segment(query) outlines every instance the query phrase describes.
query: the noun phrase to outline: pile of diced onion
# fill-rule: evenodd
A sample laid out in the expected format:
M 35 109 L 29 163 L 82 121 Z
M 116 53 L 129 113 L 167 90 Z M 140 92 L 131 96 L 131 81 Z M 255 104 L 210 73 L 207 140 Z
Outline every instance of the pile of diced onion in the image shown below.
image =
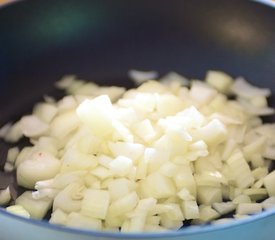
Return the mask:
M 260 117 L 274 114 L 274 109 L 267 106 L 267 99 L 271 93 L 269 89 L 255 87 L 242 78 L 233 79 L 228 75 L 219 71 L 208 71 L 205 81 L 188 80 L 174 71 L 157 80 L 156 72 L 146 73 L 131 70 L 130 75 L 140 84 L 137 88 L 126 90 L 121 87 L 102 87 L 90 82 L 80 80 L 73 76 L 66 76 L 55 85 L 68 94 L 59 101 L 47 96 L 44 101 L 36 104 L 31 115 L 23 116 L 17 123 L 5 125 L 0 131 L 0 135 L 8 142 L 16 142 L 23 136 L 29 138 L 31 145 L 21 149 L 14 147 L 9 150 L 4 171 L 16 170 L 18 184 L 28 190 L 18 197 L 13 205 L 6 208 L 9 212 L 36 219 L 43 219 L 51 209 L 50 223 L 71 227 L 95 230 L 129 232 L 178 230 L 185 224 L 219 223 L 245 217 L 275 206 L 275 172 L 272 168 L 272 162 L 275 158 L 275 124 L 263 123 Z M 8 204 L 10 200 L 9 188 L 0 191 L 0 205 Z

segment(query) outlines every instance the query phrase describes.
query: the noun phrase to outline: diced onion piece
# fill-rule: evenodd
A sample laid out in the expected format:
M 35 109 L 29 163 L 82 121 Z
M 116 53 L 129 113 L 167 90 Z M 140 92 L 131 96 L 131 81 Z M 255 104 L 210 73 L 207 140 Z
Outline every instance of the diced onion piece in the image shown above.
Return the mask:
M 81 208 L 82 200 L 84 196 L 84 194 L 85 188 L 82 183 L 78 182 L 73 182 L 65 187 L 65 188 L 58 193 L 54 199 L 53 206 L 53 210 L 60 209 L 65 212 L 69 213 L 69 212 L 73 211 L 78 212 Z
M 275 196 L 273 196 L 268 198 L 262 202 L 262 205 L 264 209 L 268 209 L 275 208 Z
M 140 222 L 143 218 L 144 217 L 146 218 L 147 216 L 147 221 L 149 221 L 148 218 L 152 218 L 155 216 L 153 215 L 152 215 L 150 211 L 156 207 L 157 200 L 153 198 L 150 197 L 150 198 L 141 199 L 139 200 L 137 205 L 133 211 L 127 214 L 128 217 L 133 218 L 137 217 L 137 221 Z M 158 219 L 153 221 L 158 221 L 159 224 L 160 218 L 159 216 Z M 140 225 L 139 223 L 139 227 L 145 227 Z M 139 216 L 141 216 L 141 219 L 139 219 Z M 143 220 L 146 221 L 146 219 Z M 152 223 L 151 220 L 150 222 Z
M 100 149 L 100 145 L 101 143 L 100 139 L 94 136 L 90 135 L 87 134 L 79 139 L 77 143 L 77 146 L 80 152 L 88 154 L 96 154 L 98 153 Z
M 264 177 L 264 185 L 267 190 L 269 196 L 272 197 L 270 196 L 275 196 L 275 171 L 272 171 L 272 172 L 268 174 L 268 175 Z
M 215 202 L 217 203 L 213 203 L 212 206 L 219 214 L 224 215 L 229 213 L 235 210 L 237 205 L 232 202 L 219 202 L 221 203 Z
M 85 96 L 86 99 L 88 95 L 92 97 L 97 96 L 100 89 L 97 84 L 96 84 L 92 82 L 84 82 L 82 83 L 78 81 L 78 86 L 76 87 L 70 88 L 70 92 L 75 96 Z
M 183 221 L 185 219 L 181 209 L 180 205 L 176 203 L 166 203 L 168 204 L 164 204 L 168 207 L 168 211 L 162 214 L 162 216 L 164 216 L 168 219 L 170 219 L 176 221 Z
M 6 162 L 4 166 L 4 171 L 7 172 L 11 172 L 15 169 L 14 165 L 8 162 Z
M 108 214 L 113 217 L 118 217 L 116 216 L 122 215 L 131 211 L 135 208 L 138 203 L 139 199 L 139 198 L 136 192 L 132 192 L 120 198 L 115 201 L 110 205 Z
M 186 188 L 192 195 L 192 196 L 196 197 L 197 192 L 196 183 L 191 169 L 190 166 L 182 166 L 178 168 L 178 172 L 173 176 L 173 179 L 176 185 L 177 189 L 179 189 Z
M 138 162 L 137 165 L 136 170 L 136 174 L 135 179 L 138 180 L 145 179 L 148 174 L 148 162 L 144 161 L 146 160 L 141 158 Z
M 266 97 L 262 96 L 257 96 L 259 97 L 255 97 L 250 100 L 250 103 L 254 106 L 259 108 L 263 108 L 267 106 L 267 101 Z
M 191 201 L 195 200 L 194 198 L 186 188 L 182 188 L 177 194 L 182 200 L 187 201 Z
M 237 197 L 242 196 L 242 195 L 246 197 L 247 199 L 248 197 L 249 202 L 251 202 L 250 198 L 246 195 L 243 194 L 243 189 L 241 188 L 230 186 L 229 187 L 229 197 L 231 200 L 236 198 Z
M 182 225 L 182 221 L 177 220 L 173 220 L 166 218 L 166 217 L 164 214 L 162 217 L 161 215 L 160 225 L 165 228 L 168 229 L 173 230 L 175 231 L 180 229 Z
M 13 143 L 16 142 L 23 137 L 23 134 L 21 126 L 21 121 L 18 121 L 14 123 L 14 124 L 7 128 L 9 129 L 4 131 L 8 131 L 5 134 L 4 139 L 5 141 Z
M 185 157 L 190 161 L 194 161 L 201 157 L 206 157 L 209 153 L 208 148 L 205 142 L 201 140 L 194 143 L 192 143 L 189 147 L 189 149 L 190 153 Z
M 39 152 L 36 154 L 30 159 L 24 161 L 19 164 L 17 170 L 17 180 L 19 185 L 28 188 L 33 189 L 36 182 L 39 181 L 52 178 L 53 177 L 59 172 L 61 165 L 60 161 L 54 157 L 52 155 L 45 152 Z
M 219 217 L 220 215 L 219 213 L 210 206 L 206 206 L 202 205 L 199 208 L 200 215 L 199 219 L 204 222 L 207 222 L 215 219 Z
M 196 174 L 194 175 L 196 182 L 197 186 L 205 186 L 216 187 L 220 187 L 221 183 L 228 185 L 228 181 L 227 180 L 221 173 L 217 171 L 209 172 L 206 171 L 200 174 Z
M 61 169 L 62 172 L 66 172 L 78 170 L 89 170 L 93 169 L 98 165 L 98 161 L 96 157 L 92 155 L 88 154 L 84 154 L 80 152 L 75 149 L 69 149 L 64 153 L 62 161 L 63 159 L 63 161 Z
M 175 72 L 170 72 L 168 73 L 160 79 L 160 82 L 171 87 L 176 84 L 179 86 L 185 86 L 189 85 L 189 80 L 185 77 Z
M 47 152 L 51 154 L 56 157 L 57 157 L 58 153 L 58 151 L 60 148 L 60 143 L 55 139 L 51 137 L 41 137 L 37 140 L 36 144 L 36 148 L 39 150 Z
M 183 201 L 181 206 L 182 208 L 182 209 L 185 219 L 189 220 L 190 219 L 198 219 L 200 217 L 199 208 L 197 202 L 193 200 L 186 200 L 188 201 Z
M 0 190 L 0 206 L 1 206 L 5 205 L 9 203 L 11 199 L 11 196 L 9 187 L 5 188 L 7 189 Z
M 17 157 L 19 153 L 19 148 L 17 147 L 12 147 L 14 148 L 10 148 L 8 151 L 5 165 L 4 166 L 4 171 L 6 172 L 10 172 L 14 170 L 15 168 L 15 162 Z
M 109 207 L 110 199 L 110 195 L 107 191 L 103 190 L 87 189 L 85 193 L 84 197 L 82 201 L 81 212 L 82 214 L 93 218 L 104 219 L 106 218 L 107 212 Z
M 264 116 L 273 115 L 275 113 L 275 109 L 274 108 L 266 107 L 258 107 L 253 105 L 250 100 L 240 98 L 238 101 L 243 107 L 245 111 L 246 111 L 250 114 L 257 116 Z
M 32 218 L 37 219 L 43 219 L 46 214 L 51 207 L 52 203 L 52 200 L 48 198 L 40 199 L 34 199 L 32 196 L 32 192 L 30 191 L 26 191 L 16 199 L 16 204 L 19 205 L 20 205 L 26 209 Z
M 154 198 L 149 197 L 151 198 L 140 199 L 140 200 L 136 208 L 137 211 L 149 211 L 155 207 L 156 207 L 157 202 L 158 201 Z
M 98 166 L 92 170 L 91 171 L 92 174 L 101 180 L 103 180 L 114 175 L 110 170 L 106 168 L 101 166 Z
M 59 190 L 52 188 L 43 188 L 45 189 L 40 189 L 36 191 L 32 192 L 32 195 L 33 199 L 37 199 L 37 200 L 45 198 L 54 199 L 58 194 L 60 190 Z
M 102 154 L 103 155 L 99 155 L 97 160 L 98 160 L 98 163 L 104 167 L 108 168 L 110 164 L 113 160 L 114 159 L 110 157 Z
M 111 161 L 109 165 L 110 170 L 116 175 L 122 177 L 128 174 L 130 171 L 133 165 L 132 159 L 131 159 L 127 157 L 122 156 L 118 156 L 118 157 Z
M 268 169 L 265 167 L 257 167 L 259 168 L 255 168 L 252 172 L 253 175 L 256 180 L 259 180 L 263 178 L 267 175 L 268 175 Z
M 176 114 L 177 113 L 182 110 L 185 105 L 182 100 L 171 94 L 164 94 L 160 95 L 157 95 L 156 108 L 156 110 L 160 117 L 162 117 Z
M 130 221 L 128 218 L 126 221 L 125 219 L 121 225 L 121 232 L 126 232 L 124 233 L 129 232 L 130 228 L 129 230 L 130 226 Z
M 245 219 L 245 218 L 249 217 L 249 215 L 235 214 L 233 215 L 234 219 Z
M 135 184 L 126 178 L 117 178 L 119 179 L 115 179 L 108 183 L 108 190 L 112 201 L 116 200 L 122 197 L 123 197 L 131 192 L 135 188 Z
M 144 142 L 149 142 L 153 140 L 155 138 L 156 134 L 156 133 L 153 126 L 152 125 L 151 121 L 148 119 L 146 119 L 142 121 L 141 122 L 136 124 L 133 128 L 133 129 L 137 136 L 141 138 Z
M 32 156 L 34 148 L 33 150 L 33 147 L 24 147 L 20 152 L 17 157 L 15 163 L 15 167 L 18 167 L 20 163 L 21 164 L 24 161 L 30 159 L 31 155 Z
M 76 95 L 81 88 L 82 90 L 83 85 L 84 87 L 86 83 L 82 80 L 76 80 L 74 81 L 73 81 L 71 85 L 67 88 L 65 90 L 67 91 L 65 92 L 72 95 Z
M 60 89 L 66 89 L 70 87 L 76 79 L 76 76 L 74 75 L 66 75 L 64 76 L 60 79 L 60 80 L 55 83 L 55 86 Z
M 126 128 L 122 122 L 115 120 L 113 120 L 112 123 L 113 129 L 114 129 L 112 138 L 110 138 L 114 140 L 112 141 L 122 141 L 132 143 L 134 138 L 134 137 L 130 130 L 131 129 Z
M 267 139 L 267 138 L 263 136 L 261 137 L 260 137 L 251 143 L 245 146 L 243 149 L 244 156 L 248 159 L 250 159 L 256 154 L 262 154 L 265 148 Z
M 254 178 L 248 164 L 245 159 L 242 153 L 238 150 L 233 153 L 227 161 L 227 162 L 231 169 L 232 173 L 233 176 L 237 186 L 241 188 L 245 188 L 251 186 L 254 182 Z
M 194 173 L 199 174 L 203 174 L 204 176 L 206 172 L 207 173 L 216 172 L 217 170 L 214 165 L 210 160 L 210 156 L 207 156 L 209 157 L 198 159 L 198 160 L 194 162 L 194 168 L 195 166 Z M 222 167 L 225 168 L 225 166 Z
M 84 229 L 95 230 L 101 230 L 102 228 L 102 221 L 98 219 L 85 216 L 79 213 L 73 212 L 68 215 L 66 223 L 66 226 L 70 226 L 71 227 Z
M 113 118 L 112 114 L 113 110 L 111 101 L 107 95 L 103 95 L 90 100 L 86 100 L 79 105 L 76 111 L 79 118 L 83 123 L 87 125 L 96 136 L 102 137 L 106 137 L 112 133 L 113 131 L 112 122 Z
M 144 226 L 147 225 L 146 220 L 146 213 L 142 213 L 138 215 L 137 215 L 132 218 L 131 217 L 129 228 L 128 230 L 131 232 L 140 232 L 144 230 Z M 160 216 L 159 218 L 159 223 L 160 221 Z
M 209 145 L 213 145 L 213 144 L 217 145 L 225 140 L 227 136 L 227 131 L 225 126 L 222 122 L 217 119 L 213 119 L 213 120 L 203 127 L 199 129 L 198 129 L 196 134 L 197 138 L 201 139 L 207 143 Z
M 196 102 L 197 102 L 202 105 L 202 104 L 204 105 L 208 103 L 217 95 L 217 91 L 205 83 L 204 83 L 200 81 L 192 81 L 191 84 L 191 88 L 189 93 L 191 98 Z M 203 95 L 202 93 L 203 91 Z
M 39 103 L 35 105 L 33 112 L 33 114 L 41 120 L 46 123 L 50 123 L 52 120 L 56 115 L 58 111 L 57 107 L 52 104 L 48 103 Z
M 244 194 L 250 197 L 252 201 L 257 201 L 265 199 L 268 195 L 267 190 L 263 188 L 248 188 L 250 189 L 246 189 L 243 191 L 243 195 Z
M 270 124 L 272 123 L 265 123 L 267 124 L 257 126 L 254 130 L 257 134 L 264 136 L 265 136 L 269 139 L 267 140 L 274 142 L 272 141 L 275 131 L 275 125 L 274 123 Z
M 17 147 L 13 147 L 9 149 L 7 155 L 7 161 L 12 164 L 14 164 L 17 157 L 19 153 L 19 148 Z
M 130 70 L 128 73 L 129 77 L 138 85 L 139 85 L 144 82 L 148 80 L 152 80 L 157 78 L 158 77 L 158 73 L 155 71 L 142 71 L 134 70 Z
M 46 133 L 49 129 L 49 126 L 34 115 L 28 115 L 30 116 L 25 116 L 21 118 L 20 123 L 21 130 L 24 135 L 28 137 L 36 137 L 41 136 L 41 135 Z
M 258 203 L 241 203 L 239 204 L 238 204 L 236 212 L 237 214 L 244 215 L 257 213 L 262 211 L 262 205 Z
M 0 138 L 3 138 L 4 139 L 6 135 L 7 135 L 9 131 L 12 126 L 12 123 L 8 122 L 10 123 L 7 123 L 0 128 Z
M 252 167 L 256 169 L 256 168 L 261 167 L 265 167 L 265 161 L 264 157 L 260 154 L 256 154 L 252 156 L 250 160 L 251 162 Z M 257 179 L 257 176 L 254 177 Z
M 117 101 L 125 92 L 125 88 L 123 87 L 111 86 L 107 86 L 109 87 L 101 87 L 96 90 L 95 95 L 97 96 L 104 95 L 108 95 L 110 99 L 113 103 Z
M 223 224 L 225 224 L 230 222 L 235 219 L 231 218 L 222 218 L 220 219 L 219 219 L 212 221 L 212 224 L 218 225 Z
M 251 98 L 260 96 L 264 96 L 266 97 L 270 96 L 271 92 L 270 89 L 260 88 L 254 86 L 248 83 L 244 78 L 240 77 L 239 76 L 234 82 L 231 89 L 233 93 L 244 98 Z
M 140 144 L 130 143 L 122 142 L 118 142 L 114 143 L 110 142 L 109 143 L 108 145 L 114 157 L 122 156 L 130 158 L 134 163 L 141 157 L 144 151 L 144 146 Z
M 268 145 L 265 150 L 263 156 L 264 157 L 268 159 L 270 159 L 275 160 L 275 146 L 271 145 Z
M 77 107 L 77 103 L 74 97 L 72 96 L 66 96 L 64 97 L 60 100 L 57 102 L 57 108 L 59 113 L 62 112 L 74 109 Z
M 262 177 L 261 179 L 255 182 L 252 187 L 255 188 L 260 188 L 264 186 L 264 181 Z
M 137 88 L 137 92 L 135 92 L 135 96 L 141 92 L 142 93 L 151 93 L 156 94 L 154 93 L 163 94 L 168 92 L 168 91 L 166 87 L 158 81 L 154 80 L 150 80 L 145 82 Z M 130 92 L 131 94 L 131 91 Z
M 168 162 L 169 162 L 169 153 L 165 151 L 158 149 L 158 150 L 154 148 L 146 148 L 144 152 L 144 156 L 143 160 L 148 166 L 148 173 L 152 173 L 158 170 L 164 164 Z
M 6 208 L 7 212 L 23 217 L 28 218 L 30 218 L 30 215 L 27 210 L 23 207 L 19 205 L 13 205 L 11 206 L 10 206 Z
M 68 214 L 66 213 L 60 209 L 56 209 L 56 210 L 52 212 L 51 217 L 49 221 L 51 224 L 66 225 L 68 218 Z
M 177 165 L 169 161 L 168 161 L 164 163 L 163 163 L 161 167 L 159 168 L 159 172 L 168 177 L 172 177 L 176 174 L 178 170 L 177 167 L 178 169 Z
M 105 220 L 105 225 L 109 228 L 117 228 L 122 226 L 124 221 L 125 221 L 126 217 L 125 219 L 125 216 L 114 217 L 110 216 L 109 218 L 108 214 Z
M 251 203 L 251 200 L 249 196 L 242 194 L 237 196 L 233 199 L 233 203 L 235 204 L 246 203 Z
M 225 73 L 220 71 L 208 71 L 206 77 L 206 82 L 210 85 L 212 86 L 220 92 L 225 93 L 229 92 L 230 88 L 233 83 L 233 81 L 232 77 Z
M 222 202 L 222 195 L 221 188 L 213 187 L 208 187 L 204 186 L 202 187 L 198 187 L 198 201 L 200 204 L 209 205 L 210 205 L 216 202 Z
M 172 180 L 172 179 L 169 178 L 157 172 L 150 174 L 145 180 L 141 180 L 142 183 L 141 186 L 142 191 L 146 192 L 148 195 L 148 197 L 153 197 L 157 199 L 166 198 L 174 195 L 176 192 L 175 186 Z M 161 188 L 159 187 L 160 185 L 161 187 Z
M 74 111 L 69 111 L 55 117 L 50 126 L 50 132 L 52 136 L 58 139 L 63 139 L 66 137 L 73 131 L 78 127 L 79 121 Z
M 46 94 L 42 96 L 44 97 L 43 98 L 45 102 L 45 103 L 54 104 L 56 103 L 56 99 L 55 101 L 54 97 L 50 96 Z
M 161 220 L 160 216 L 151 216 L 147 217 L 146 221 L 146 225 L 151 225 L 156 226 L 160 224 L 160 218 Z

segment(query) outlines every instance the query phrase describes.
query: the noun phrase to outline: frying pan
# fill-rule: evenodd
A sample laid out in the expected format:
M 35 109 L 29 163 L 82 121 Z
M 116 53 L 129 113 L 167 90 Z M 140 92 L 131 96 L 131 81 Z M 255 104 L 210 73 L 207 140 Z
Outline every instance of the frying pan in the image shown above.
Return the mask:
M 75 74 L 84 79 L 91 80 L 103 85 L 115 84 L 131 87 L 131 83 L 127 76 L 127 71 L 133 68 L 143 70 L 156 70 L 163 74 L 172 70 L 191 78 L 203 78 L 207 70 L 216 69 L 224 71 L 235 77 L 243 76 L 257 86 L 270 88 L 275 94 L 275 9 L 252 1 L 230 0 L 192 0 L 188 1 L 176 0 L 141 0 L 137 1 L 117 0 L 28 0 L 4 6 L 0 11 L 0 125 L 15 120 L 21 115 L 30 111 L 33 103 L 41 99 L 44 94 L 57 95 L 52 84 L 65 74 Z M 266 240 L 273 239 L 275 234 L 275 211 L 271 210 L 245 219 L 222 225 L 212 226 L 186 227 L 176 232 L 156 234 L 123 234 L 67 229 L 57 226 L 51 226 L 45 221 L 28 220 L 9 214 L 0 208 L 0 240 L 14 239 L 21 240 L 34 239 L 47 240 L 126 239 L 182 239 L 186 240 L 213 239 L 259 239 Z M 1 141 L 0 163 L 2 167 L 8 146 Z M 275 98 L 270 98 L 270 103 L 275 107 Z M 275 121 L 270 118 L 266 121 Z

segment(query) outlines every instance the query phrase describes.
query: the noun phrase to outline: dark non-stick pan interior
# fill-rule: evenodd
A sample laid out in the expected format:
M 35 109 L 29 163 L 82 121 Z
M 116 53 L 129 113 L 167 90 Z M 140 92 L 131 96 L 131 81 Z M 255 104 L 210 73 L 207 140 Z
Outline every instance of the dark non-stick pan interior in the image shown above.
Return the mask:
M 260 86 L 266 86 L 275 89 L 275 9 L 260 4 L 252 1 L 226 0 L 193 0 L 189 1 L 173 0 L 166 1 L 150 0 L 129 1 L 125 0 L 25 0 L 5 7 L 0 10 L 0 106 L 0 125 L 14 117 L 16 113 L 21 114 L 32 102 L 51 90 L 52 83 L 65 74 L 76 74 L 83 78 L 105 84 L 129 85 L 126 74 L 129 69 L 134 68 L 145 70 L 155 69 L 163 73 L 173 70 L 182 73 L 188 77 L 202 78 L 208 69 L 218 69 L 223 70 L 234 76 L 242 75 L 252 82 Z
M 252 1 L 228 0 L 192 0 L 188 1 L 176 0 L 141 0 L 137 1 L 119 0 L 25 0 L 3 7 L 0 12 L 0 125 L 16 119 L 22 114 L 31 110 L 31 106 L 45 94 L 56 94 L 52 84 L 65 74 L 75 74 L 84 79 L 94 81 L 104 85 L 116 84 L 130 87 L 131 83 L 127 76 L 127 71 L 133 68 L 143 70 L 157 70 L 162 74 L 172 70 L 180 73 L 190 78 L 203 78 L 207 70 L 212 69 L 222 70 L 233 76 L 243 76 L 253 83 L 261 87 L 269 87 L 275 94 L 275 9 L 260 4 Z M 1 151 L 0 162 L 2 166 L 5 158 L 4 151 L 8 146 L 1 142 Z M 275 98 L 270 98 L 271 104 L 275 107 Z

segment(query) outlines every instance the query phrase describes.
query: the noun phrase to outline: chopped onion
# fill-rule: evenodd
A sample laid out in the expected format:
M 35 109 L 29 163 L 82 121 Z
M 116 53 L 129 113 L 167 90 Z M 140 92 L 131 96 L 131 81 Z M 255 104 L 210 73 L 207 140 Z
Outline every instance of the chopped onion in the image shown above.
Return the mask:
M 0 138 L 5 138 L 5 137 L 8 133 L 11 127 L 12 127 L 12 123 L 8 123 L 6 124 L 0 128 Z
M 19 205 L 13 205 L 11 206 L 10 206 L 6 208 L 7 212 L 23 217 L 28 218 L 30 218 L 30 214 L 28 213 L 26 209 Z
M 11 199 L 10 189 L 8 186 L 6 189 L 2 190 L 0 190 L 0 206 L 1 206 L 5 205 L 9 203 Z
M 157 81 L 157 73 L 132 70 L 128 74 L 140 86 L 126 91 L 123 87 L 103 87 L 91 82 L 86 82 L 74 76 L 65 76 L 55 85 L 68 94 L 58 101 L 50 97 L 35 105 L 32 115 L 26 115 L 12 125 L 8 124 L 1 128 L 0 136 L 10 142 L 15 142 L 24 136 L 28 138 L 31 145 L 23 148 L 13 147 L 8 152 L 5 171 L 16 170 L 18 184 L 33 191 L 26 191 L 16 199 L 16 206 L 7 207 L 7 211 L 42 220 L 48 210 L 52 209 L 49 222 L 69 227 L 108 231 L 134 232 L 179 230 L 188 219 L 192 224 L 219 223 L 229 220 L 225 216 L 232 213 L 233 219 L 243 218 L 274 206 L 275 172 L 271 170 L 271 164 L 275 157 L 275 124 L 266 124 L 259 116 L 274 114 L 274 109 L 268 106 L 267 98 L 271 93 L 269 89 L 261 89 L 253 86 L 243 79 L 238 77 L 235 81 L 228 75 L 219 71 L 208 71 L 205 82 L 197 80 L 190 81 L 175 72 L 171 72 Z M 11 199 L 9 187 L 0 190 L 0 204 L 7 205 Z
M 271 93 L 270 89 L 263 88 L 259 88 L 252 85 L 247 82 L 244 78 L 240 77 L 234 81 L 234 82 L 232 86 L 231 91 L 238 96 L 245 98 L 252 98 L 256 97 L 261 96 L 267 97 L 271 95 Z
M 24 116 L 20 121 L 20 125 L 22 133 L 27 137 L 36 137 L 41 136 L 41 135 L 46 133 L 49 129 L 49 128 L 48 124 L 45 123 L 40 120 L 40 119 L 33 115 L 28 115 L 30 116 Z
M 128 73 L 129 77 L 138 85 L 139 85 L 148 80 L 157 79 L 158 75 L 159 74 L 155 71 L 142 71 L 134 70 L 130 70 Z

